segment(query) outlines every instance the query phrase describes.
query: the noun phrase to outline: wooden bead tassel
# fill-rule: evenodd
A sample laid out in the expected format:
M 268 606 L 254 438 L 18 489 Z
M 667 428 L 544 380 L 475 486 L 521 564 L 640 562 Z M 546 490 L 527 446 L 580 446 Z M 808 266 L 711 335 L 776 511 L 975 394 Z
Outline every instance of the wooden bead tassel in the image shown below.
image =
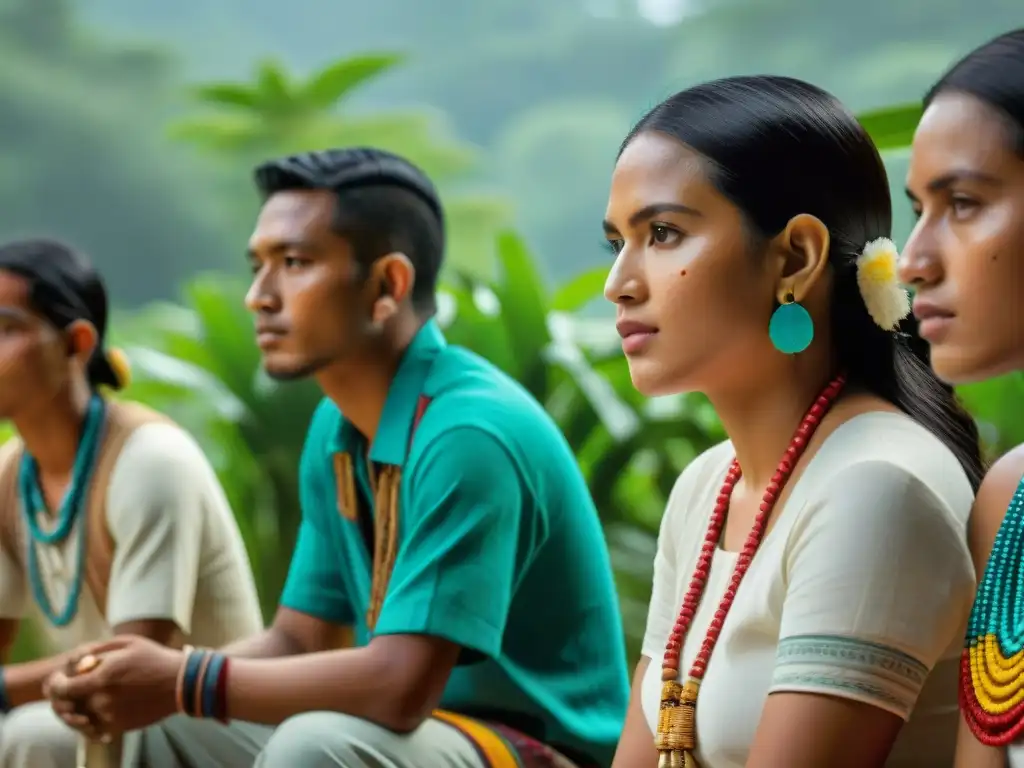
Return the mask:
M 681 686 L 676 682 L 667 682 L 663 684 L 662 696 L 656 740 L 656 747 L 660 750 L 659 768 L 699 768 L 692 752 L 696 746 L 696 704 L 699 687 L 699 681 L 691 679 Z
M 658 768 L 700 768 L 700 766 L 693 756 L 691 752 L 668 751 L 660 753 Z
M 696 735 L 695 708 L 699 684 L 692 679 L 682 686 L 675 682 L 666 682 L 663 687 L 656 741 L 656 746 L 659 750 L 670 751 L 688 751 L 694 749 Z
M 676 745 L 672 742 L 673 726 L 673 715 L 681 702 L 682 692 L 682 685 L 674 681 L 668 681 L 663 684 L 659 712 L 659 716 L 656 737 L 656 748 L 661 751 L 676 749 Z

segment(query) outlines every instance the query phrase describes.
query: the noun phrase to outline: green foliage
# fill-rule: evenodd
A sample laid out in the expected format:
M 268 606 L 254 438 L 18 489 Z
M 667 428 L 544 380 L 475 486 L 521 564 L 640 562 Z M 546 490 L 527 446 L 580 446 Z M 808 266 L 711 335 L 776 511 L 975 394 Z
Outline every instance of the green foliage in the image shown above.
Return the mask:
M 600 249 L 600 223 L 606 203 L 611 168 L 619 146 L 631 125 L 631 115 L 618 104 L 579 100 L 536 104 L 525 110 L 495 138 L 493 157 L 503 183 L 520 201 L 520 216 L 532 225 L 537 241 L 543 243 L 547 253 L 565 255 L 541 266 L 555 280 L 570 279 L 583 269 L 584 264 L 591 263 L 605 255 Z M 537 182 L 540 169 L 550 177 L 541 185 Z M 581 239 L 581 233 L 594 233 L 593 238 Z
M 72 23 L 68 2 L 19 0 L 0 7 L 0 135 L 4 148 L 0 186 L 0 238 L 43 233 L 64 237 L 90 252 L 122 304 L 152 299 L 203 264 L 209 268 L 228 243 L 216 221 L 217 202 L 206 194 L 204 170 L 174 149 L 159 145 L 160 128 L 170 109 L 174 93 L 169 81 L 170 59 L 161 51 L 86 39 Z M 143 98 L 147 109 L 138 109 Z
M 1019 405 L 1024 399 L 1024 374 L 1014 373 L 993 380 L 961 387 L 959 394 L 965 405 L 976 418 L 990 458 L 996 458 L 1015 446 L 1024 444 L 1024 419 L 1019 418 L 1020 409 Z
M 871 137 L 880 151 L 899 150 L 905 149 L 911 145 L 914 133 L 923 111 L 921 102 L 910 103 L 871 111 L 859 115 L 858 119 Z
M 336 10 L 325 0 L 288 6 L 263 0 L 183 1 L 173 6 L 117 0 L 92 0 L 75 8 L 91 24 L 168 42 L 186 54 L 189 76 L 221 82 L 240 76 L 254 84 L 256 72 L 244 69 L 271 52 L 288 65 L 287 85 L 304 84 L 333 57 L 362 57 L 362 51 L 401 48 L 407 61 L 348 91 L 336 116 L 349 118 L 391 113 L 391 107 L 430 106 L 429 124 L 439 130 L 448 121 L 487 158 L 470 166 L 468 180 L 498 185 L 516 206 L 515 226 L 544 257 L 542 272 L 560 281 L 601 262 L 596 241 L 615 149 L 634 120 L 659 99 L 696 82 L 734 74 L 769 72 L 797 76 L 825 86 L 857 111 L 915 100 L 954 59 L 990 36 L 1020 23 L 1019 4 L 1012 0 L 988 0 L 966 12 L 963 0 L 936 0 L 923 16 L 917 9 L 874 0 L 862 3 L 729 0 L 653 4 L 686 9 L 686 20 L 673 26 L 648 21 L 651 4 L 610 0 L 562 3 L 521 0 L 411 2 L 347 4 L 343 25 L 324 23 Z M 476 221 L 470 212 L 453 226 L 452 264 L 491 277 L 493 232 L 513 223 L 506 207 L 487 233 L 464 246 L 459 232 L 463 221 Z M 243 200 L 246 208 L 221 224 L 234 240 L 224 253 L 235 253 L 254 212 L 251 190 L 227 187 L 218 197 L 219 208 Z M 210 165 L 231 165 L 224 175 L 243 184 L 249 167 L 213 154 L 202 156 Z M 442 184 L 447 203 L 473 194 L 460 181 Z M 126 75 L 124 68 L 81 89 L 86 94 Z M 898 205 L 900 233 L 906 229 L 906 205 Z M 120 145 L 125 130 L 110 130 L 109 142 Z M 21 2 L 31 10 L 59 1 Z M 35 23 L 48 15 L 38 10 Z
M 170 130 L 172 138 L 194 146 L 237 171 L 244 166 L 245 170 L 268 157 L 330 147 L 373 146 L 406 156 L 439 184 L 447 212 L 448 264 L 455 269 L 485 276 L 493 269 L 493 240 L 496 229 L 506 223 L 510 213 L 506 201 L 475 189 L 466 195 L 460 183 L 476 162 L 475 149 L 454 139 L 441 117 L 427 110 L 382 112 L 359 115 L 348 109 L 347 100 L 356 92 L 400 64 L 405 58 L 395 53 L 366 53 L 334 62 L 303 79 L 295 78 L 277 61 L 263 60 L 249 83 L 219 82 L 201 85 L 191 90 L 195 101 L 207 109 L 205 113 L 176 123 Z M 236 174 L 238 192 L 248 181 L 247 173 Z M 234 194 L 248 201 L 252 194 Z
M 212 113 L 177 122 L 171 129 L 171 137 L 215 152 L 239 155 L 245 160 L 332 146 L 372 145 L 407 154 L 432 175 L 443 176 L 465 170 L 473 160 L 469 148 L 434 138 L 431 118 L 417 113 L 376 114 L 362 117 L 338 111 L 354 92 L 402 62 L 403 56 L 391 53 L 371 53 L 337 61 L 315 72 L 303 81 L 295 78 L 277 61 L 266 59 L 258 64 L 252 81 L 245 83 L 220 82 L 201 85 L 192 89 L 192 95 L 198 103 L 211 109 Z

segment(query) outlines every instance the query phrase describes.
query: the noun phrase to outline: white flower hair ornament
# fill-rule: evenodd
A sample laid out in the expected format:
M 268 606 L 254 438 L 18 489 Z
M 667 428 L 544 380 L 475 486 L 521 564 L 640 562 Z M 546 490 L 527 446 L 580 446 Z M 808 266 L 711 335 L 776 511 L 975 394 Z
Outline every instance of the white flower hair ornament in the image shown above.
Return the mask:
M 901 320 L 908 316 L 911 310 L 911 303 L 909 294 L 900 284 L 897 278 L 898 251 L 893 241 L 887 238 L 878 238 L 867 243 L 856 261 L 858 286 L 868 311 L 875 323 L 886 331 L 893 331 L 897 329 Z

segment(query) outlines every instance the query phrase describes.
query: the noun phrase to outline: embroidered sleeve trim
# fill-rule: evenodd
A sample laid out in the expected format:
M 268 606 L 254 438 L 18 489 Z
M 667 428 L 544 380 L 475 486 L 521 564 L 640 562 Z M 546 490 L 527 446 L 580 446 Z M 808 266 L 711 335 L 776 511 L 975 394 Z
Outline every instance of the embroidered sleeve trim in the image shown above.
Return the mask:
M 781 639 L 778 648 L 771 692 L 813 692 L 858 700 L 878 706 L 906 719 L 909 715 L 928 674 L 927 667 L 902 651 L 872 642 L 854 638 L 822 635 L 804 635 Z

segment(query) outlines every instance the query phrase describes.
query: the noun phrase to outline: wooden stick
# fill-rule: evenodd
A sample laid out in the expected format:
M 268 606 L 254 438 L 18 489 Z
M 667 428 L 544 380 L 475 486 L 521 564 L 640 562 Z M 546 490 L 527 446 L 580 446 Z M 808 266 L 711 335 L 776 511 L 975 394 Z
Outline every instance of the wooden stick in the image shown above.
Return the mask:
M 77 747 L 77 768 L 120 768 L 122 753 L 122 740 L 120 736 L 109 743 L 91 741 L 84 736 L 80 736 Z M 74 669 L 75 674 L 84 674 L 97 668 L 101 662 L 101 657 L 90 654 L 85 656 L 76 663 Z

